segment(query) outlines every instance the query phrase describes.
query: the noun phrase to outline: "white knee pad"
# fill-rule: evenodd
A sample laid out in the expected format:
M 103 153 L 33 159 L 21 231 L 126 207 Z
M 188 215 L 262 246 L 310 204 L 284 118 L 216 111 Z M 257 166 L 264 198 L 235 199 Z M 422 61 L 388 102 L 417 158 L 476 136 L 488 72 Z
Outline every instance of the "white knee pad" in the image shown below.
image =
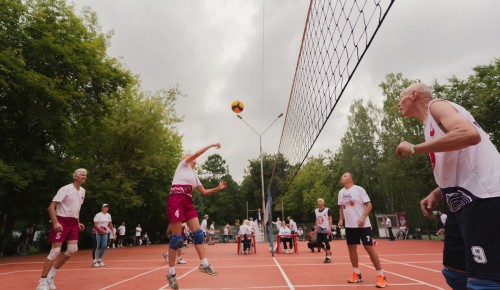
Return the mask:
M 78 251 L 78 247 L 77 244 L 68 244 L 67 247 L 67 251 L 66 249 L 65 255 L 69 257 L 76 253 Z
M 60 253 L 61 252 L 61 248 L 59 247 L 55 247 L 57 248 L 52 248 L 47 258 L 49 260 L 54 261 Z

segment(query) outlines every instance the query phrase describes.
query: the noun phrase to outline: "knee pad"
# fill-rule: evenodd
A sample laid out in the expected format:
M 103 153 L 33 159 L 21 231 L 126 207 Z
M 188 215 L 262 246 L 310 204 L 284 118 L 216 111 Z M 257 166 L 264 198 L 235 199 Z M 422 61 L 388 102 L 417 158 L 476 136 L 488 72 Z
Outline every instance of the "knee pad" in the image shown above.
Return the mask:
M 443 276 L 444 276 L 447 283 L 452 289 L 457 290 L 467 290 L 467 278 L 466 274 L 455 270 L 444 267 L 442 271 Z
M 183 239 L 181 235 L 173 235 L 170 240 L 169 244 L 169 248 L 175 250 L 181 248 L 183 244 Z
M 54 261 L 60 253 L 61 252 L 61 248 L 59 247 L 55 248 L 52 248 L 47 257 L 48 260 Z
M 202 230 L 201 229 L 195 232 L 194 232 L 193 236 L 193 240 L 195 245 L 202 244 L 204 243 L 204 234 Z
M 78 251 L 78 247 L 77 244 L 68 244 L 67 247 L 67 251 L 66 249 L 65 255 L 69 257 L 76 253 Z

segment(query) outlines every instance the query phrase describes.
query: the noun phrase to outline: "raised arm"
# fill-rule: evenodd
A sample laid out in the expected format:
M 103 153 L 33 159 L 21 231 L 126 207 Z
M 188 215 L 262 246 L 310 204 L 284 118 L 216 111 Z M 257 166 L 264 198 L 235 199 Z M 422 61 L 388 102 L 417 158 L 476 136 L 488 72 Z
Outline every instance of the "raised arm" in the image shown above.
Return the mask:
M 195 188 L 204 196 L 209 195 L 210 195 L 220 191 L 226 188 L 227 186 L 227 185 L 226 181 L 219 181 L 219 185 L 217 187 L 210 189 L 206 189 L 201 185 Z
M 220 143 L 215 143 L 202 148 L 197 151 L 193 154 L 189 155 L 186 159 L 186 163 L 190 163 L 195 160 L 196 160 L 196 158 L 200 156 L 205 152 L 212 147 L 214 147 L 218 149 L 222 148 L 221 147 Z

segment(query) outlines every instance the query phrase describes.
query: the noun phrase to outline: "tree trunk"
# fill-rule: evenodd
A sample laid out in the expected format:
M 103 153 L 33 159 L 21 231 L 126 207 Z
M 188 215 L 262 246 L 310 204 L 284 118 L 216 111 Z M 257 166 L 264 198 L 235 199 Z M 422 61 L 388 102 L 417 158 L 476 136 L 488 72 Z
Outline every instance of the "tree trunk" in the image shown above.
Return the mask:
M 4 229 L 1 237 L 0 238 L 0 257 L 3 256 L 4 249 L 12 235 L 12 233 L 14 226 L 15 222 L 15 218 L 13 215 L 7 214 L 6 215 L 6 220 Z

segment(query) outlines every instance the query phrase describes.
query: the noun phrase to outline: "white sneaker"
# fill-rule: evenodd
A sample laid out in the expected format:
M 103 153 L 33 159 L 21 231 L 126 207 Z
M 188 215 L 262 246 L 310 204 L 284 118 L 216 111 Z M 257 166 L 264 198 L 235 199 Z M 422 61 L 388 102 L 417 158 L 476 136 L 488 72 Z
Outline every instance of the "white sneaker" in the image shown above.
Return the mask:
M 93 262 L 92 265 L 92 267 L 96 268 L 102 266 L 97 262 Z
M 39 283 L 36 289 L 37 290 L 50 290 L 49 287 L 50 286 L 46 283 L 48 282 L 45 282 L 39 281 Z
M 100 267 L 106 266 L 106 264 L 102 261 L 101 261 L 97 263 L 101 266 Z
M 177 264 L 185 264 L 188 263 L 184 260 L 183 259 L 183 258 L 181 258 L 177 260 Z
M 46 280 L 50 290 L 56 290 L 56 287 L 54 281 L 54 276 L 47 276 L 47 280 Z

